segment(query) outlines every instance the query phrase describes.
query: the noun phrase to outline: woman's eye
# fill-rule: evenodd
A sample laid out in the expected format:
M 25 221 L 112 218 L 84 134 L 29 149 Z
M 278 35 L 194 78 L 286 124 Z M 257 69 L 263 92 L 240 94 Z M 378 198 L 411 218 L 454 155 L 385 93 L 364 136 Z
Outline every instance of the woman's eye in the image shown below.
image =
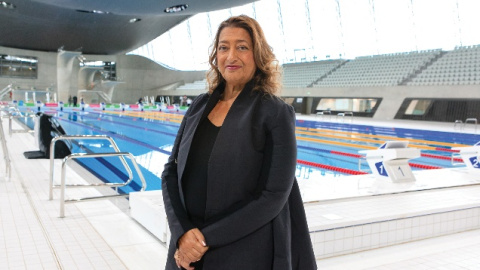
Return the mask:
M 249 49 L 245 46 L 239 46 L 238 49 L 241 50 L 247 50 Z
M 224 51 L 228 49 L 227 48 L 226 46 L 219 46 L 218 50 L 220 51 Z

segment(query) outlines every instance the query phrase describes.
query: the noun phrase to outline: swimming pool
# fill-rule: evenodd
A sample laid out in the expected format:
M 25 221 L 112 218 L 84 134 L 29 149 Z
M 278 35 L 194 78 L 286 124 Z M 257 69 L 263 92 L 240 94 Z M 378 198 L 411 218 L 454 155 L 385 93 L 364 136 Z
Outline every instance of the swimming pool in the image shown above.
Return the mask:
M 359 162 L 362 156 L 357 152 L 361 150 L 376 149 L 386 141 L 395 140 L 408 140 L 411 147 L 422 149 L 422 156 L 409 162 L 413 170 L 444 168 L 452 168 L 451 159 L 452 147 L 465 146 L 471 146 L 480 140 L 480 135 L 399 128 L 389 128 L 354 124 L 301 120 L 297 120 L 296 124 L 297 148 L 298 152 L 297 161 L 297 178 L 307 180 L 312 177 L 334 177 L 342 175 L 371 173 L 366 162 Z M 160 177 L 165 162 L 170 154 L 171 147 L 183 116 L 182 111 L 176 112 L 142 111 L 105 111 L 92 109 L 84 111 L 76 109 L 65 109 L 61 111 L 48 108 L 44 108 L 46 113 L 54 115 L 68 134 L 75 135 L 107 135 L 114 139 L 121 151 L 130 152 L 134 155 L 147 181 L 147 190 L 161 189 L 161 181 Z M 113 182 L 123 182 L 127 177 L 118 158 L 97 158 L 76 160 L 82 165 L 104 181 Z M 112 152 L 112 147 L 105 141 L 93 140 L 77 141 L 73 144 L 74 152 Z M 122 188 L 122 193 L 140 189 L 140 182 L 135 174 L 134 182 L 131 186 Z M 29 118 L 22 118 L 29 127 L 33 128 L 33 121 Z

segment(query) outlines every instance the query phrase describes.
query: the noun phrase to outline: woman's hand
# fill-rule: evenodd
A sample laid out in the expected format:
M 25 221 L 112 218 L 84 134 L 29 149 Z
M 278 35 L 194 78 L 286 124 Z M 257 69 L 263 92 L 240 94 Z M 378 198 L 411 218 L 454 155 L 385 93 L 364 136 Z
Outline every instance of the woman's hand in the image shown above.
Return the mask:
M 195 262 L 200 260 L 208 249 L 208 247 L 205 242 L 205 239 L 202 233 L 196 228 L 195 228 L 188 231 L 179 239 L 178 244 L 178 249 L 180 257 L 184 260 L 189 262 Z
M 185 259 L 181 254 L 178 249 L 177 249 L 174 256 L 178 268 L 179 268 L 183 267 L 184 269 L 189 270 L 194 270 L 194 267 L 190 266 L 190 262 L 186 261 L 185 260 Z

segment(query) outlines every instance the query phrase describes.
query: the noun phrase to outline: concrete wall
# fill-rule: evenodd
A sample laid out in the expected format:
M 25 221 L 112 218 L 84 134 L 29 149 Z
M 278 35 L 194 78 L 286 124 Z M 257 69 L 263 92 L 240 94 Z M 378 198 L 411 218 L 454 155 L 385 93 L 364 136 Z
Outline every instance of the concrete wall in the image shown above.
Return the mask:
M 381 103 L 374 116 L 375 119 L 388 120 L 394 119 L 395 115 L 402 104 L 405 98 L 480 98 L 480 85 L 457 85 L 453 86 L 402 86 L 368 87 L 334 88 L 286 88 L 281 91 L 281 96 L 286 97 L 303 97 L 306 102 L 312 101 L 304 98 L 313 97 L 325 97 L 382 98 Z M 176 96 L 183 95 L 197 95 L 205 91 L 184 91 L 165 91 L 166 95 L 172 95 Z
M 116 87 L 113 96 L 112 102 L 135 103 L 140 97 L 162 95 L 165 88 L 174 83 L 180 84 L 190 83 L 197 80 L 201 80 L 205 78 L 205 71 L 177 71 L 168 69 L 144 57 L 131 55 L 83 55 L 87 61 L 107 61 L 116 62 L 117 66 L 117 80 L 124 82 Z M 59 99 L 65 102 L 68 97 L 76 95 L 78 90 L 89 89 L 89 82 L 85 82 L 85 77 L 80 69 L 80 62 L 77 58 L 73 59 L 73 68 L 69 71 L 59 57 L 59 53 L 55 52 L 41 52 L 0 47 L 0 54 L 5 54 L 19 56 L 33 56 L 38 58 L 38 74 L 37 79 L 25 79 L 0 77 L 0 90 L 11 83 L 23 89 L 32 89 L 33 86 L 38 90 L 44 90 L 48 87 L 52 87 L 57 93 Z M 63 82 L 66 77 L 69 77 L 70 83 Z M 63 71 L 71 72 L 70 76 L 67 76 Z M 57 75 L 62 74 L 61 79 Z M 86 96 L 85 102 L 89 101 Z
M 117 66 L 117 80 L 126 82 L 118 86 L 115 91 L 113 102 L 125 102 L 129 103 L 137 101 L 140 97 L 149 96 L 166 95 L 164 89 L 168 89 L 169 85 L 177 83 L 184 84 L 204 79 L 206 75 L 204 71 L 177 71 L 166 68 L 144 57 L 132 55 L 119 55 L 116 60 Z
M 400 86 L 378 87 L 337 88 L 290 88 L 282 90 L 282 96 L 291 97 L 349 97 L 382 98 L 381 103 L 374 116 L 375 119 L 389 120 L 394 119 L 395 115 L 405 98 L 480 98 L 480 85 L 450 85 L 448 86 Z
M 0 89 L 2 89 L 9 84 L 12 83 L 23 88 L 28 89 L 35 87 L 40 90 L 44 90 L 48 87 L 52 87 L 56 90 L 57 78 L 57 53 L 42 52 L 25 50 L 13 49 L 0 46 L 0 54 L 3 54 L 19 56 L 32 56 L 38 58 L 38 75 L 37 79 L 28 79 L 12 78 L 0 77 Z

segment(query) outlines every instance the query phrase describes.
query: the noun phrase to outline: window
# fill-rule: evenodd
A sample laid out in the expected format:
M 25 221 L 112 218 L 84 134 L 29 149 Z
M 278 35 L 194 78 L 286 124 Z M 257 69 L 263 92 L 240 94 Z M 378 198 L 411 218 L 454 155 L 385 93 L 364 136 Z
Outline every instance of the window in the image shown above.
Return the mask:
M 405 115 L 424 115 L 428 110 L 432 103 L 432 100 L 423 100 L 413 99 L 415 100 L 411 100 L 405 112 Z
M 18 56 L 5 55 L 1 54 L 0 57 L 0 76 L 3 77 L 29 78 L 37 78 L 37 65 L 38 61 L 36 57 Z
M 176 69 L 191 70 L 208 70 L 208 50 L 219 23 L 232 15 L 246 14 L 257 19 L 263 29 L 267 39 L 280 63 L 298 62 L 328 59 L 352 59 L 361 56 L 434 49 L 450 50 L 457 46 L 475 45 L 480 43 L 480 35 L 477 35 L 480 18 L 478 14 L 479 0 L 397 0 L 393 1 L 383 0 L 260 0 L 253 3 L 233 8 L 198 14 L 176 26 L 153 41 L 130 53 L 142 55 Z
M 377 106 L 378 98 L 322 98 L 318 104 L 316 110 L 319 111 L 333 111 L 342 112 L 349 111 L 347 112 L 368 113 L 372 113 Z
M 80 61 L 80 66 L 96 67 L 101 69 L 102 80 L 105 80 L 116 81 L 117 77 L 116 76 L 116 63 L 114 62 L 94 61 Z

